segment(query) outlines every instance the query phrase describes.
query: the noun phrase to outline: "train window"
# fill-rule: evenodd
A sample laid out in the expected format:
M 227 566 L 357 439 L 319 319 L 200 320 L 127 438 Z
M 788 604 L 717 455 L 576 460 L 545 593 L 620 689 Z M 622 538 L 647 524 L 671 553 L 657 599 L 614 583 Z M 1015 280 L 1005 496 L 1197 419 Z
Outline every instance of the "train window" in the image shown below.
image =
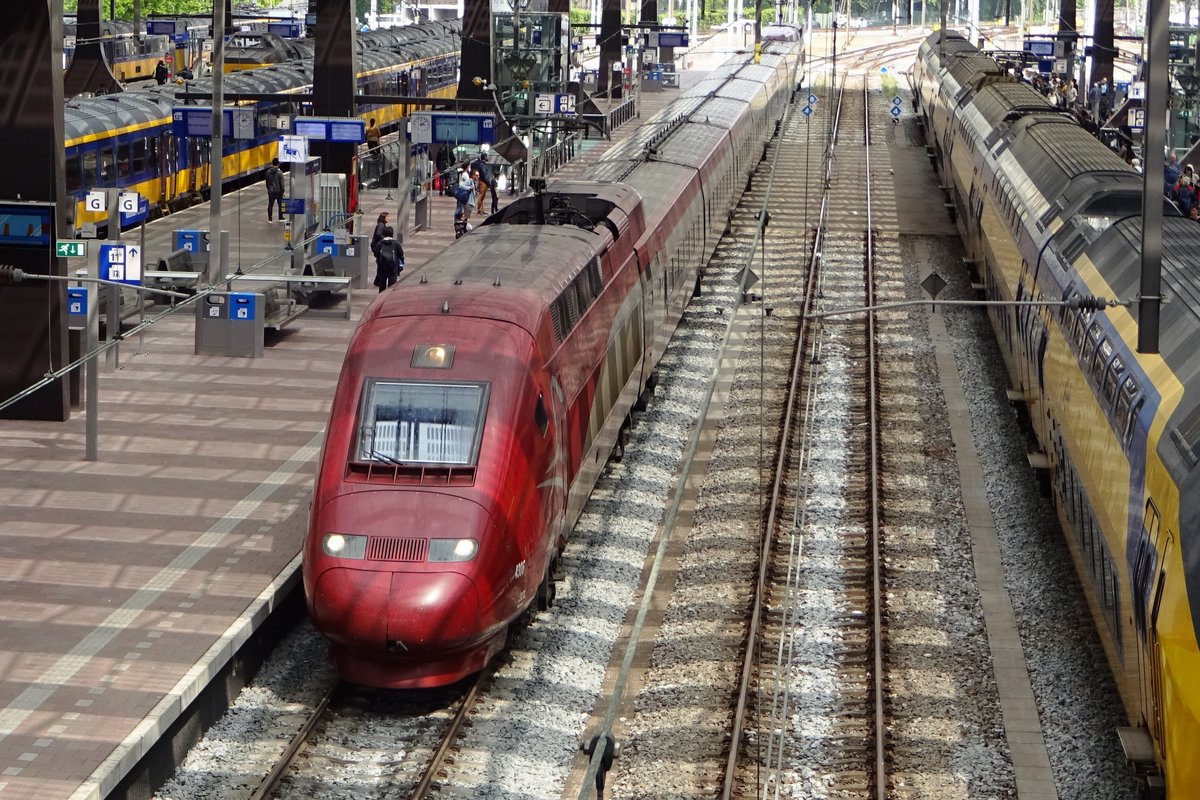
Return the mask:
M 1103 394 L 1107 404 L 1112 407 L 1116 400 L 1117 387 L 1124 372 L 1124 365 L 1121 357 L 1114 357 L 1112 362 L 1108 367 L 1105 373 L 1103 388 Z
M 566 338 L 567 329 L 562 299 L 560 298 L 551 304 L 551 319 L 557 341 L 561 342 Z
M 1104 383 L 1105 367 L 1114 353 L 1114 347 L 1108 339 L 1102 339 L 1099 344 L 1094 361 L 1090 366 L 1091 375 L 1096 385 L 1097 389 L 1102 389 Z M 1103 396 L 1107 397 L 1107 393 Z
M 100 154 L 100 181 L 101 185 L 111 185 L 115 183 L 116 172 L 115 167 L 115 159 L 113 147 L 109 146 L 101 149 Z
M 1124 444 L 1129 444 L 1129 439 L 1133 434 L 1134 423 L 1138 417 L 1138 410 L 1141 406 L 1141 402 L 1135 402 L 1138 395 L 1138 381 L 1134 380 L 1133 375 L 1129 375 L 1121 386 L 1121 395 L 1117 397 L 1117 408 L 1115 417 L 1117 425 L 1121 427 L 1121 439 Z
M 573 288 L 576 294 L 580 316 L 583 316 L 591 305 L 593 297 L 590 290 L 590 285 L 585 274 L 581 273 L 572 281 L 571 288 Z
M 600 267 L 600 262 L 599 257 L 593 257 L 588 263 L 586 270 L 587 275 L 591 288 L 591 293 L 595 296 L 599 296 L 603 290 L 603 280 Z
M 65 172 L 66 192 L 71 193 L 78 191 L 82 188 L 81 171 L 81 159 L 77 156 L 67 158 L 65 164 Z
M 1095 353 L 1100 335 L 1099 325 L 1092 325 L 1088 330 L 1085 338 L 1081 356 L 1081 360 L 1085 370 L 1089 368 L 1090 364 Z
M 565 301 L 565 316 L 567 331 L 569 332 L 575 326 L 582 314 L 578 301 L 578 297 L 573 284 L 568 286 L 562 297 Z
M 117 145 L 117 175 L 121 178 L 128 178 L 130 174 L 131 163 L 129 143 L 122 143 Z
M 140 138 L 133 141 L 131 149 L 132 168 L 133 174 L 139 174 L 146 170 L 147 139 Z
M 99 184 L 97 166 L 98 160 L 96 151 L 87 151 L 82 154 L 82 162 L 83 168 L 81 176 L 82 178 L 82 186 L 89 188 Z
M 470 465 L 474 463 L 487 400 L 487 384 L 465 384 L 387 381 L 372 379 L 367 384 L 358 429 L 358 442 L 355 460 L 399 465 L 416 463 L 425 464 Z

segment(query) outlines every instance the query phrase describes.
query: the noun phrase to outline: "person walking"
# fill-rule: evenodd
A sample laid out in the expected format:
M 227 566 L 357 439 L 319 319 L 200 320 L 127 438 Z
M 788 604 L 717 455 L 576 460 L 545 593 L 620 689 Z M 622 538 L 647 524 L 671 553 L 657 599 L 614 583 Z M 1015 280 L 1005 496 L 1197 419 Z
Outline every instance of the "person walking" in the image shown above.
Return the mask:
M 155 79 L 158 85 L 162 85 L 165 84 L 169 77 L 169 71 L 163 60 L 159 59 L 157 63 L 154 74 Z
M 393 227 L 385 226 L 383 230 L 383 236 L 379 242 L 375 251 L 377 270 L 373 283 L 377 286 L 380 292 L 395 284 L 399 273 L 404 270 L 404 253 L 401 244 L 395 240 Z
M 1175 185 L 1179 181 L 1181 174 L 1181 170 L 1178 164 L 1177 156 L 1173 149 L 1168 156 L 1164 166 L 1164 195 L 1171 199 L 1175 200 Z
M 381 139 L 381 129 L 377 126 L 375 118 L 371 118 L 365 133 L 365 137 L 368 148 L 368 152 L 372 153 L 380 147 Z
M 478 157 L 471 165 L 471 169 L 479 175 L 477 186 L 477 202 L 476 209 L 478 213 L 482 214 L 487 192 L 491 192 L 491 213 L 496 213 L 498 209 L 498 201 L 495 172 L 492 165 L 488 161 L 488 151 L 481 151 Z
M 278 206 L 280 222 L 284 221 L 284 213 L 282 203 L 285 189 L 283 173 L 279 166 L 279 158 L 274 158 L 267 170 L 265 182 L 268 196 L 268 222 L 274 222 L 273 215 L 273 210 Z

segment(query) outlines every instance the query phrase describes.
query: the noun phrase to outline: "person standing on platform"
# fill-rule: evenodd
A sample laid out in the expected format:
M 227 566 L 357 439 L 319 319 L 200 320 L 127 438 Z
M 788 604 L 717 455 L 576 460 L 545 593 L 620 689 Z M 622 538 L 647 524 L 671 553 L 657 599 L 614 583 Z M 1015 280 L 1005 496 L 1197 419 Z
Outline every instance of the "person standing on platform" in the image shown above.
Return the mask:
M 470 213 L 476 202 L 476 181 L 466 167 L 460 170 L 455 194 L 456 202 L 456 216 L 461 214 L 465 222 L 469 221 Z
M 375 255 L 377 251 L 377 247 L 379 243 L 384 237 L 384 231 L 388 229 L 388 220 L 389 212 L 386 211 L 379 214 L 376 225 L 374 229 L 370 245 L 371 254 Z
M 162 85 L 165 84 L 169 77 L 169 71 L 163 60 L 160 59 L 157 63 L 154 74 L 155 79 L 158 85 Z
M 377 126 L 375 118 L 371 118 L 365 133 L 365 137 L 368 148 L 368 154 L 372 153 L 380 147 L 381 139 L 381 129 Z
M 376 254 L 377 271 L 374 281 L 380 292 L 395 284 L 399 273 L 404 270 L 404 254 L 401 244 L 394 239 L 394 229 L 387 225 L 383 231 L 383 237 L 377 245 Z
M 274 222 L 273 215 L 273 210 L 278 206 L 280 222 L 284 221 L 284 213 L 282 203 L 285 189 L 283 173 L 279 166 L 279 161 L 276 157 L 267 169 L 265 182 L 268 195 L 268 222 Z
M 496 213 L 498 209 L 498 198 L 496 188 L 496 179 L 494 169 L 488 161 L 487 151 L 483 150 L 471 165 L 472 172 L 478 172 L 479 176 L 477 188 L 477 204 L 476 209 L 478 213 L 482 214 L 486 196 L 489 190 L 491 194 L 491 213 Z

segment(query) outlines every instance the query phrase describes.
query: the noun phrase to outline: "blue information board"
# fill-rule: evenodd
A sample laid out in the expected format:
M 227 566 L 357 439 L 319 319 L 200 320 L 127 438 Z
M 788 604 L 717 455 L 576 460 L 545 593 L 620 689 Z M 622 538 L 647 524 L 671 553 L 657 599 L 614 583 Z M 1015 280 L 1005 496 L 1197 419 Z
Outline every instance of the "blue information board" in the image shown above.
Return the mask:
M 142 278 L 141 249 L 135 246 L 116 244 L 99 246 L 99 260 L 100 278 L 107 280 L 132 285 L 140 285 Z
M 212 107 L 193 106 L 175 107 L 172 113 L 172 133 L 177 137 L 185 138 L 190 137 L 210 138 L 212 134 Z M 233 109 L 225 108 L 223 115 L 223 137 L 227 138 L 233 136 Z
M 176 21 L 172 19 L 170 20 L 151 20 L 147 21 L 147 35 L 153 35 L 172 36 L 176 34 Z
M 440 113 L 435 112 L 432 116 L 432 143 L 453 143 L 494 144 L 494 117 L 489 114 L 474 114 Z
M 365 125 L 361 119 L 353 118 L 331 118 L 297 117 L 294 121 L 294 134 L 312 140 L 349 143 L 365 143 Z
M 689 38 L 687 33 L 679 32 L 659 32 L 658 37 L 658 47 L 689 47 Z
M 280 23 L 267 23 L 267 32 L 285 38 L 300 38 L 301 34 L 301 25 L 297 22 L 284 22 Z
M 284 209 L 284 213 L 292 215 L 303 215 L 305 212 L 305 202 L 303 198 L 293 199 L 288 198 L 283 201 Z

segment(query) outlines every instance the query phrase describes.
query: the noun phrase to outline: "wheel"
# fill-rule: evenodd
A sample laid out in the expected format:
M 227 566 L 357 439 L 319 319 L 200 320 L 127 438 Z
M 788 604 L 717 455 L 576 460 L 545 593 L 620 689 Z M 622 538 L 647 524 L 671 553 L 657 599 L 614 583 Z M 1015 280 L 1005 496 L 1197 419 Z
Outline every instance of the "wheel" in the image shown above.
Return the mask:
M 554 579 L 553 563 L 548 567 L 544 576 L 538 588 L 537 595 L 537 606 L 539 611 L 546 611 L 552 607 L 556 598 L 556 583 Z

